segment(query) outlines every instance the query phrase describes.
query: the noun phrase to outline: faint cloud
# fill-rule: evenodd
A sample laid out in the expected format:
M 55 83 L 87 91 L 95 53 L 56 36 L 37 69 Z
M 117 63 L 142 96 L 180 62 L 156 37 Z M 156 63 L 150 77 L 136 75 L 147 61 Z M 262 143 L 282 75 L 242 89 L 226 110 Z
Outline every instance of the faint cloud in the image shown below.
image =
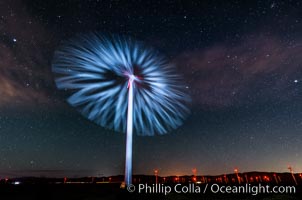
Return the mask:
M 173 61 L 180 69 L 191 86 L 193 98 L 195 102 L 198 106 L 221 107 L 227 107 L 247 103 L 248 101 L 259 102 L 275 100 L 280 101 L 290 98 L 293 93 L 289 88 L 291 83 L 300 75 L 302 75 L 302 49 L 301 40 L 295 42 L 295 46 L 288 42 L 282 41 L 277 37 L 252 36 L 248 36 L 237 45 L 221 44 L 217 44 L 202 50 L 190 51 L 181 54 Z

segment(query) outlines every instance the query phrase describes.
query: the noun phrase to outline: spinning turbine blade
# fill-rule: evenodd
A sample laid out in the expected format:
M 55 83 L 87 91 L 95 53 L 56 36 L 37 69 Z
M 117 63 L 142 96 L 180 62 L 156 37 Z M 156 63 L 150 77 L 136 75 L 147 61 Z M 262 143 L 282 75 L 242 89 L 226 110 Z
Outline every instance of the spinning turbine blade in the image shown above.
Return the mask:
M 144 136 L 152 136 L 158 134 L 164 134 L 182 125 L 183 122 L 190 112 L 187 106 L 190 101 L 190 97 L 184 92 L 184 88 L 181 77 L 175 74 L 173 67 L 161 56 L 154 49 L 145 47 L 145 45 L 128 37 L 123 37 L 113 36 L 105 37 L 99 34 L 92 34 L 80 35 L 67 41 L 55 52 L 52 65 L 52 69 L 56 76 L 56 83 L 58 88 L 64 90 L 69 90 L 71 94 L 68 99 L 68 103 L 77 108 L 79 112 L 86 117 L 101 126 L 120 132 L 126 132 L 127 137 L 126 146 L 126 154 L 125 181 L 127 185 L 131 184 L 132 167 L 132 139 L 133 133 Z

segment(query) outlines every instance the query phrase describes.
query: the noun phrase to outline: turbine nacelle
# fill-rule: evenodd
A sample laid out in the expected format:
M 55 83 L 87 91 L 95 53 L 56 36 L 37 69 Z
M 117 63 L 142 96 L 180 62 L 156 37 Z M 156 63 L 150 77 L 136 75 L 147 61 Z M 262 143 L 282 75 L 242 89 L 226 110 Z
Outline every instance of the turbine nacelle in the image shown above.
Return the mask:
M 126 74 L 126 75 L 128 78 L 128 83 L 127 88 L 131 87 L 130 86 L 130 84 L 131 84 L 135 81 L 139 82 L 140 80 L 138 77 L 133 74 Z

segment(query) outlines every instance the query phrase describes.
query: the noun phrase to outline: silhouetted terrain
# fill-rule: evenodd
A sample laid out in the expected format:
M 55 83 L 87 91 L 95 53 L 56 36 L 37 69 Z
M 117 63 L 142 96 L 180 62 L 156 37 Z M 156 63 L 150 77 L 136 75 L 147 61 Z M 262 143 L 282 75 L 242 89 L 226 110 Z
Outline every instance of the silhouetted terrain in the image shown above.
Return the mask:
M 267 199 L 290 200 L 296 200 L 301 199 L 300 194 L 286 194 L 288 195 L 280 194 L 274 194 L 258 195 L 254 196 L 250 194 L 243 195 L 241 194 L 205 194 L 181 194 L 171 193 L 165 196 L 164 194 L 159 194 L 155 195 L 151 194 L 140 194 L 136 193 L 130 194 L 127 190 L 119 188 L 120 184 L 93 184 L 89 185 L 77 184 L 63 185 L 21 185 L 15 186 L 11 185 L 1 186 L 0 189 L 0 199 L 19 200 L 59 200 L 63 199 L 68 200 L 79 200 L 116 199 L 120 199 L 124 198 L 136 200 L 137 199 L 171 199 L 175 200 L 180 199 L 209 199 L 213 200 L 244 199 L 262 199 L 269 200 Z
M 242 173 L 217 176 L 179 176 L 160 177 L 141 175 L 137 175 L 133 177 L 133 183 L 136 187 L 136 191 L 131 193 L 125 189 L 120 188 L 124 176 L 98 177 L 70 178 L 40 178 L 30 177 L 24 178 L 2 179 L 0 182 L 0 199 L 19 200 L 83 200 L 112 199 L 120 199 L 124 198 L 136 200 L 137 199 L 171 199 L 175 200 L 182 199 L 200 199 L 223 200 L 240 199 L 247 200 L 252 199 L 275 200 L 296 200 L 301 199 L 302 193 L 302 179 L 299 174 L 293 174 L 296 179 L 297 185 L 295 183 L 292 174 L 288 173 L 276 173 L 254 172 L 248 173 Z M 296 190 L 296 194 L 260 194 L 254 195 L 250 194 L 223 194 L 219 193 L 215 194 L 208 190 L 205 194 L 203 192 L 199 193 L 189 192 L 180 194 L 173 191 L 165 196 L 163 193 L 158 194 L 142 193 L 137 192 L 138 184 L 147 184 L 150 186 L 154 186 L 156 179 L 161 186 L 167 186 L 173 188 L 178 184 L 186 186 L 193 185 L 203 189 L 207 184 L 211 185 L 215 184 L 229 186 L 235 186 L 248 184 L 252 186 L 262 185 L 277 186 L 295 186 Z

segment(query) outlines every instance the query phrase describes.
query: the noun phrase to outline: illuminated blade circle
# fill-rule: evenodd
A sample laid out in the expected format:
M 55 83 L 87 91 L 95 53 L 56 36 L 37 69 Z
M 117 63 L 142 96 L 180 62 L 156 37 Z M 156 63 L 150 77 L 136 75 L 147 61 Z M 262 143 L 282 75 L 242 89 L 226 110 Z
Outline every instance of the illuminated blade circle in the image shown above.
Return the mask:
M 56 84 L 59 89 L 70 90 L 71 94 L 67 101 L 75 107 L 85 116 L 96 123 L 100 125 L 117 131 L 126 132 L 127 116 L 128 90 L 127 88 L 130 78 L 133 83 L 133 131 L 139 135 L 146 135 L 163 134 L 180 126 L 189 113 L 187 104 L 190 100 L 189 96 L 184 93 L 184 85 L 180 76 L 176 75 L 173 69 L 164 58 L 151 48 L 146 48 L 145 45 L 128 37 L 123 37 L 113 36 L 105 37 L 98 34 L 88 34 L 84 35 L 80 35 L 64 43 L 55 53 L 52 65 L 52 69 L 56 76 Z

